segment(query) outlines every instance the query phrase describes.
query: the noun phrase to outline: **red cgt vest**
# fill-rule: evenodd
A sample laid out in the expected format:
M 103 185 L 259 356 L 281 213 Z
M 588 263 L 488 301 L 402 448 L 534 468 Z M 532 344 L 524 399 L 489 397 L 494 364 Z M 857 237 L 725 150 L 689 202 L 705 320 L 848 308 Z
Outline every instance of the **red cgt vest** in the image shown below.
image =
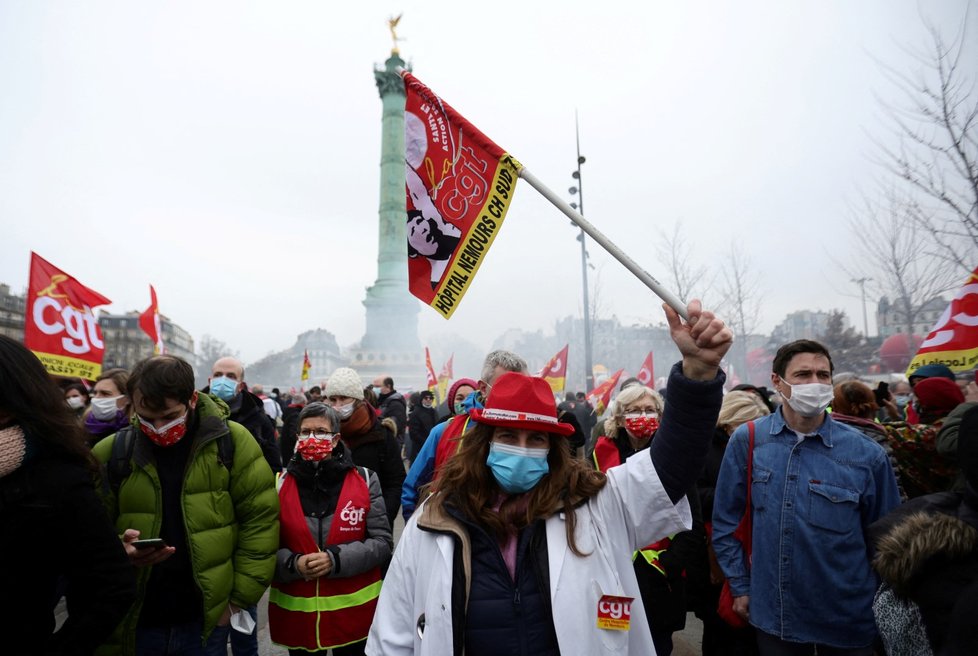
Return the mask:
M 606 436 L 600 436 L 595 444 L 593 454 L 595 464 L 600 471 L 605 472 L 610 468 L 621 464 L 621 455 L 615 442 Z M 646 560 L 648 564 L 664 575 L 667 575 L 660 561 L 660 555 L 666 551 L 671 543 L 671 535 L 647 546 L 633 554 L 633 561 L 639 554 Z
M 289 648 L 316 651 L 342 646 L 365 639 L 372 622 L 381 586 L 380 569 L 376 567 L 369 571 L 349 577 L 333 578 L 321 577 L 311 581 L 300 580 L 289 583 L 272 583 L 269 600 L 269 625 L 272 641 Z M 366 535 L 366 516 L 370 509 L 369 487 L 353 467 L 346 475 L 331 522 L 327 539 L 327 544 L 341 544 L 363 540 Z M 306 523 L 294 478 L 286 475 L 279 493 L 281 508 L 280 544 L 294 552 L 306 554 L 320 551 Z

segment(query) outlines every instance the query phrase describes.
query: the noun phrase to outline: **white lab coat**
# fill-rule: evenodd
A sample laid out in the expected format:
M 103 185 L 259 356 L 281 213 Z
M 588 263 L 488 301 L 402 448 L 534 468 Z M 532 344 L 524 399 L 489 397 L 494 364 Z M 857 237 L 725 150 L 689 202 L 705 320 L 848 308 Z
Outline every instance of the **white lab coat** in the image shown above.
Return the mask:
M 608 483 L 599 493 L 577 509 L 576 546 L 586 557 L 576 556 L 568 546 L 563 512 L 546 519 L 551 598 L 557 639 L 562 654 L 626 654 L 649 656 L 655 653 L 632 563 L 633 552 L 667 535 L 691 528 L 691 514 L 685 497 L 673 506 L 655 471 L 647 449 L 631 456 L 625 464 L 608 470 Z M 449 535 L 424 531 L 417 526 L 420 508 L 408 523 L 395 550 L 391 566 L 383 586 L 366 647 L 366 654 L 389 656 L 413 655 L 426 656 L 452 655 L 452 613 L 451 602 L 454 538 Z M 630 631 L 597 629 L 597 605 L 602 594 L 632 597 Z M 424 637 L 418 637 L 418 619 L 425 614 Z

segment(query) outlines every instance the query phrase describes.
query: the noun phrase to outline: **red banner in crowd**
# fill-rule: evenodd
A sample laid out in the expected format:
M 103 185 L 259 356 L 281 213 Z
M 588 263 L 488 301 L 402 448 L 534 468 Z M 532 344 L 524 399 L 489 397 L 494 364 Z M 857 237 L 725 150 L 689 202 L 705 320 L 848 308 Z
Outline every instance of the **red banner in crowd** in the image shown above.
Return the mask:
M 978 268 L 976 268 L 957 292 L 909 364 L 906 374 L 910 377 L 919 367 L 929 364 L 945 364 L 953 371 L 958 372 L 969 371 L 978 367 Z
M 403 72 L 406 100 L 404 115 L 407 207 L 408 276 L 410 292 L 447 318 L 451 317 L 475 276 L 502 224 L 512 198 L 521 165 L 408 72 Z
M 157 296 L 154 287 L 150 285 L 151 304 L 139 317 L 138 323 L 140 327 L 150 338 L 154 345 L 154 354 L 158 354 L 165 353 L 165 348 L 163 342 L 161 325 L 159 315 Z
M 653 353 L 650 351 L 643 363 L 636 377 L 642 385 L 654 389 L 654 385 L 655 381 L 654 376 Z
M 591 401 L 597 415 L 602 414 L 610 403 L 611 396 L 624 369 L 620 369 L 586 395 L 586 400 Z
M 32 251 L 26 312 L 24 343 L 42 362 L 51 375 L 94 380 L 99 376 L 104 353 L 104 344 L 101 330 L 93 311 L 94 307 L 112 303 L 109 299 L 85 286 Z
M 434 394 L 438 384 L 434 371 L 432 363 L 429 349 L 425 346 L 425 360 L 427 384 L 427 389 Z
M 309 379 L 310 375 L 311 365 L 307 350 L 305 350 L 303 360 L 301 374 L 301 381 L 305 381 Z
M 566 382 L 567 358 L 569 345 L 565 345 L 544 367 L 540 372 L 539 376 L 546 380 L 555 394 L 564 390 Z
M 453 372 L 453 360 L 454 354 L 452 354 L 444 365 L 438 377 L 438 391 L 437 396 L 440 401 L 444 400 L 446 396 L 448 386 L 454 375 Z

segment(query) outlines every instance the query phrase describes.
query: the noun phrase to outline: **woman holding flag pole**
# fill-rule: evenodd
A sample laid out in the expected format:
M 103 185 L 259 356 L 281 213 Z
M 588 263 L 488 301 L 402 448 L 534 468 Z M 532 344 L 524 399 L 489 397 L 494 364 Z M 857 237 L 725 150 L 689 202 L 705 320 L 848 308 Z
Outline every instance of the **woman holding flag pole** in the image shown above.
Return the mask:
M 684 495 L 700 473 L 719 409 L 724 378 L 717 365 L 732 343 L 732 334 L 722 321 L 693 301 L 687 308 L 689 323 L 664 305 L 671 334 L 684 359 L 673 368 L 667 392 L 668 408 L 652 447 L 607 473 L 596 472 L 580 460 L 572 459 L 564 441 L 573 428 L 558 421 L 550 386 L 544 380 L 516 373 L 504 373 L 495 382 L 483 409 L 471 411 L 479 426 L 468 433 L 457 455 L 445 464 L 436 492 L 418 509 L 405 528 L 383 587 L 366 647 L 367 654 L 493 654 L 655 653 L 631 561 L 634 550 L 690 526 L 691 516 Z

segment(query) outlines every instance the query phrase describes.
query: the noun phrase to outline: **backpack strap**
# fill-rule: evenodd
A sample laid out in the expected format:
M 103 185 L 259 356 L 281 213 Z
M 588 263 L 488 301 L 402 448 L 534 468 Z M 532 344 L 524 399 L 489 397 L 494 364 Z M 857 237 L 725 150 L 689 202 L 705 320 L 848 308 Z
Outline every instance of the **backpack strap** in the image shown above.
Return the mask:
M 218 439 L 218 461 L 230 472 L 233 466 L 234 456 L 234 445 L 230 429 L 228 426 L 228 431 Z
M 117 496 L 121 484 L 132 472 L 131 461 L 134 449 L 135 437 L 133 426 L 126 426 L 117 433 L 113 441 L 111 453 L 107 466 L 107 481 L 112 494 Z

